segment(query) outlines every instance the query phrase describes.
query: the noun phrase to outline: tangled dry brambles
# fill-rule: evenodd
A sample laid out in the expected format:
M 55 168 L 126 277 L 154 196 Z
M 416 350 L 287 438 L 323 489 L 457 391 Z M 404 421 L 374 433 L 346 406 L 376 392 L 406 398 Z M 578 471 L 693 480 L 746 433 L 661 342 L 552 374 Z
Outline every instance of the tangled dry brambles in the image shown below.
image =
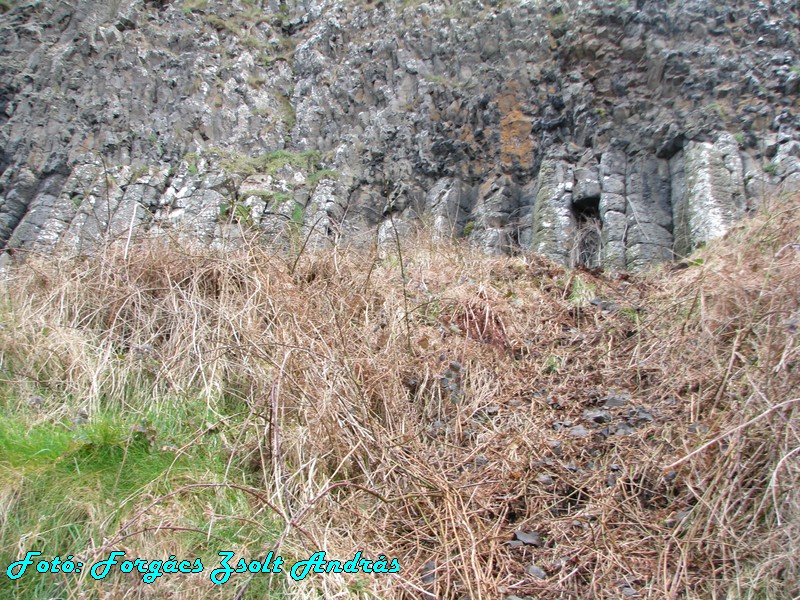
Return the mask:
M 382 598 L 621 597 L 677 598 L 748 597 L 748 590 L 774 599 L 799 594 L 798 403 L 800 268 L 798 202 L 793 200 L 762 214 L 703 251 L 685 270 L 633 275 L 564 269 L 536 257 L 486 258 L 461 245 L 437 245 L 421 235 L 403 248 L 404 274 L 391 259 L 363 261 L 363 252 L 308 253 L 285 260 L 257 244 L 227 255 L 142 241 L 127 258 L 113 247 L 92 261 L 27 259 L 4 292 L 19 318 L 14 327 L 0 330 L 0 346 L 7 364 L 25 364 L 25 376 L 55 388 L 76 390 L 90 413 L 123 394 L 130 379 L 147 381 L 152 394 L 190 393 L 208 397 L 223 418 L 217 429 L 228 439 L 229 465 L 241 465 L 251 485 L 285 518 L 282 543 L 299 557 L 322 547 L 332 556 L 350 556 L 357 550 L 397 557 L 403 568 L 397 576 L 362 579 L 331 573 L 294 585 L 292 593 L 333 597 L 363 586 Z M 165 517 L 180 525 L 180 507 L 172 503 Z M 133 349 L 146 347 L 155 361 L 144 361 Z M 114 355 L 118 371 L 95 357 Z

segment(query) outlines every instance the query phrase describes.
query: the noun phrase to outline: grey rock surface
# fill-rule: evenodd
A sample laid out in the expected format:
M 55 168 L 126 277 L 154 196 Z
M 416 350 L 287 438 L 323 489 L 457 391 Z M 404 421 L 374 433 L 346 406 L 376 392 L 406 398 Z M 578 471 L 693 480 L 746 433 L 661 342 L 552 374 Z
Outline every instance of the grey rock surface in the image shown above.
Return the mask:
M 788 0 L 711 3 L 700 0 L 616 2 L 605 0 L 416 3 L 403 1 L 301 0 L 48 1 L 15 1 L 0 19 L 0 249 L 65 247 L 80 252 L 102 241 L 155 231 L 218 245 L 235 244 L 249 231 L 289 243 L 301 236 L 315 246 L 341 242 L 382 243 L 427 222 L 439 237 L 467 237 L 490 253 L 541 252 L 560 262 L 635 269 L 678 256 L 719 235 L 765 198 L 800 188 L 798 4 Z

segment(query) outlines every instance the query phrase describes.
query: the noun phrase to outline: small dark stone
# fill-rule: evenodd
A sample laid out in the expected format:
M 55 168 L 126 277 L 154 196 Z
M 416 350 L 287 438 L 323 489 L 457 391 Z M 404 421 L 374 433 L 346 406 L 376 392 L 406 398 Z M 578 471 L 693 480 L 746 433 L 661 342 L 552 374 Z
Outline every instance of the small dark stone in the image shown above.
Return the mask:
M 535 531 L 530 531 L 526 532 L 521 530 L 519 530 L 514 533 L 516 539 L 526 545 L 530 545 L 538 548 L 542 546 L 542 541 L 541 534 Z
M 431 437 L 435 437 L 444 436 L 448 430 L 447 426 L 444 422 L 440 420 L 435 420 L 428 428 L 428 433 Z
M 128 30 L 135 29 L 136 25 L 132 20 L 126 17 L 121 17 L 115 25 L 116 28 L 121 32 Z
M 612 408 L 621 407 L 627 405 L 628 401 L 630 398 L 630 394 L 619 394 L 606 397 L 604 407 L 605 409 Z
M 623 596 L 628 597 L 634 598 L 639 596 L 638 592 L 632 588 L 626 586 L 621 589 Z
M 410 377 L 412 378 L 405 378 L 402 383 L 410 390 L 414 393 L 418 390 L 419 384 L 419 380 L 416 378 Z
M 423 584 L 430 584 L 434 582 L 436 578 L 436 572 L 435 574 L 436 565 L 435 561 L 427 561 L 422 567 L 420 571 L 421 575 L 422 575 L 421 580 Z
M 532 565 L 527 569 L 527 573 L 539 579 L 547 579 L 547 573 L 541 568 L 536 565 Z
M 608 411 L 599 409 L 591 409 L 583 412 L 583 420 L 596 423 L 601 424 L 609 422 L 612 420 L 612 416 Z
M 578 425 L 573 427 L 569 430 L 569 435 L 573 437 L 584 438 L 590 435 L 589 431 L 582 425 Z
M 635 430 L 626 423 L 622 423 L 616 427 L 615 436 L 623 436 L 632 434 Z
M 553 453 L 557 456 L 561 456 L 563 451 L 561 442 L 557 440 L 549 440 L 547 443 L 550 448 L 551 448 Z

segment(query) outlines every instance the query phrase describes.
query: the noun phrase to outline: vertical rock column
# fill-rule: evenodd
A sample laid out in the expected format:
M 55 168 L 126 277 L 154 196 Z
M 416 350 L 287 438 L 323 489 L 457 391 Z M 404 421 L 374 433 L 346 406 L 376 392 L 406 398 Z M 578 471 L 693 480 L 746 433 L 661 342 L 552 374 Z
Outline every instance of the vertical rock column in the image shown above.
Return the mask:
M 432 188 L 427 192 L 425 204 L 433 217 L 433 231 L 435 236 L 442 239 L 448 239 L 458 237 L 463 233 L 467 213 L 470 208 L 469 190 L 459 179 L 451 178 L 443 178 L 438 180 Z
M 698 245 L 725 234 L 732 225 L 743 216 L 745 208 L 743 165 L 736 141 L 730 134 L 725 133 L 720 135 L 716 143 L 689 142 L 681 153 L 672 158 L 670 165 L 673 182 L 672 202 L 675 227 L 675 250 L 678 255 L 685 255 Z
M 687 214 L 685 162 L 684 152 L 680 151 L 669 160 L 671 187 L 671 198 L 673 217 L 674 250 L 676 256 L 684 256 L 690 252 L 692 245 Z
M 470 237 L 476 242 L 489 254 L 500 255 L 508 253 L 514 245 L 514 232 L 511 223 L 516 216 L 519 202 L 519 190 L 509 176 L 496 173 L 483 182 L 478 189 L 476 201 L 472 213 L 474 220 L 474 232 Z
M 531 251 L 545 255 L 556 261 L 566 264 L 569 257 L 570 233 L 575 225 L 572 205 L 573 167 L 565 161 L 551 157 L 543 159 L 537 180 L 533 212 Z
M 624 269 L 626 265 L 625 257 L 627 226 L 625 190 L 625 182 L 627 163 L 627 157 L 622 151 L 612 148 L 602 155 L 600 163 L 600 185 L 601 189 L 599 207 L 600 217 L 603 224 L 601 258 L 601 262 L 605 267 Z
M 645 155 L 629 162 L 626 180 L 626 207 L 627 229 L 625 262 L 628 269 L 640 269 L 656 262 L 671 260 L 673 256 L 673 223 L 669 165 L 668 161 Z

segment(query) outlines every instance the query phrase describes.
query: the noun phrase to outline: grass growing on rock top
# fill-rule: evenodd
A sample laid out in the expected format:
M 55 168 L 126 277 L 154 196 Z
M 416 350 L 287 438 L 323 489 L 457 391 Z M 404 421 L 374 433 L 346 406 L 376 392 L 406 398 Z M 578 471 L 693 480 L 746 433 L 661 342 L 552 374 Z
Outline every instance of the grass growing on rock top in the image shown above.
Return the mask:
M 7 271 L 0 312 L 0 466 L 0 557 L 6 564 L 31 549 L 92 559 L 113 549 L 148 558 L 204 557 L 205 573 L 163 577 L 148 587 L 128 573 L 98 583 L 87 577 L 32 576 L 0 586 L 14 597 L 282 597 L 618 598 L 791 598 L 800 594 L 799 450 L 800 203 L 786 200 L 740 225 L 687 262 L 636 275 L 565 269 L 535 256 L 488 258 L 465 245 L 434 242 L 423 232 L 402 241 L 401 248 L 341 248 L 289 257 L 257 243 L 226 253 L 165 240 L 143 239 L 126 249 L 112 244 L 90 259 L 28 255 Z M 299 582 L 259 575 L 214 588 L 207 577 L 219 549 L 259 558 L 273 548 L 291 563 L 321 549 L 336 559 L 384 554 L 398 559 L 403 569 L 397 575 L 317 574 Z
M 227 172 L 240 174 L 246 176 L 257 174 L 265 174 L 274 175 L 281 169 L 286 166 L 305 171 L 312 174 L 321 170 L 319 166 L 321 155 L 318 151 L 307 151 L 296 153 L 283 150 L 278 150 L 252 157 L 239 153 L 217 149 L 207 152 L 210 155 L 219 157 L 219 163 L 223 170 Z

